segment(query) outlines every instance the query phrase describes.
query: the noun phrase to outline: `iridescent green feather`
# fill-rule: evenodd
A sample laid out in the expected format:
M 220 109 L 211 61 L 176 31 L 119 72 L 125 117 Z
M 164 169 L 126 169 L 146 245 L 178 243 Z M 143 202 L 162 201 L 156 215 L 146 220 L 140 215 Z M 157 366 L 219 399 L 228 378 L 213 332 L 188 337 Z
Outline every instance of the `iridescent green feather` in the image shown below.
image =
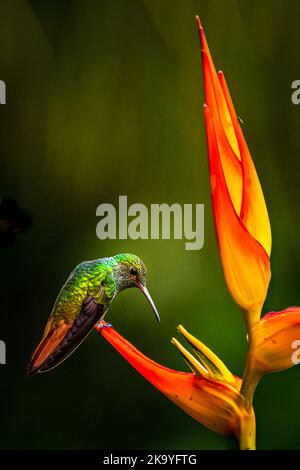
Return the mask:
M 122 271 L 129 266 L 134 266 L 143 270 L 144 275 L 146 275 L 146 271 L 144 266 L 140 259 L 136 256 L 131 254 L 119 254 L 112 257 L 104 258 L 80 263 L 72 272 L 61 290 L 57 298 L 51 315 L 55 324 L 62 320 L 69 323 L 73 322 L 80 311 L 83 302 L 87 296 L 92 296 L 98 304 L 102 304 L 105 311 L 109 306 L 115 294 L 124 288 L 123 283 Z

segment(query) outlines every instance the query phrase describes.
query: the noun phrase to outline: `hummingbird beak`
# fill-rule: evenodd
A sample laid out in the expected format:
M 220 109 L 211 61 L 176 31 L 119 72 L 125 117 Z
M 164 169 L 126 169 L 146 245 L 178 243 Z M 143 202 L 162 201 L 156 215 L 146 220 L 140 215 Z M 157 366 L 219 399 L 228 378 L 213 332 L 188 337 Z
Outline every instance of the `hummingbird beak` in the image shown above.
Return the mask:
M 150 304 L 153 310 L 155 315 L 158 322 L 160 322 L 160 317 L 157 310 L 155 305 L 147 288 L 141 284 L 139 282 L 136 286 L 144 295 Z

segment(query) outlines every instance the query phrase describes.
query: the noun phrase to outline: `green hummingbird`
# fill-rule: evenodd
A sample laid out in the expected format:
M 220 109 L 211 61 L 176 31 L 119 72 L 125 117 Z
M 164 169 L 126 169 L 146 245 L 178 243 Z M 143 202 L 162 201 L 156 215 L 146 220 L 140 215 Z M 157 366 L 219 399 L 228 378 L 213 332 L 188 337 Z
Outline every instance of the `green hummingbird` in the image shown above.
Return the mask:
M 54 368 L 66 359 L 80 344 L 90 332 L 96 324 L 102 321 L 113 299 L 124 289 L 135 287 L 142 291 L 152 307 L 158 321 L 160 321 L 158 312 L 146 286 L 146 279 L 147 273 L 145 265 L 139 257 L 133 254 L 118 254 L 114 256 L 83 262 L 76 266 L 62 288 L 56 300 L 52 311 L 45 328 L 42 339 L 33 353 L 27 368 L 27 374 L 31 376 L 38 372 L 45 372 Z

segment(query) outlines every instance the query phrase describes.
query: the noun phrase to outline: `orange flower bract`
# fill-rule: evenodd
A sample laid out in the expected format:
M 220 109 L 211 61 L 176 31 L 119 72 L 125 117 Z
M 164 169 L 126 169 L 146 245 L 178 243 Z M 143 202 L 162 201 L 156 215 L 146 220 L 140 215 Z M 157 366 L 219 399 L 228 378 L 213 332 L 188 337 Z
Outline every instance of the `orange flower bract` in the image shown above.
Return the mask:
M 266 315 L 252 327 L 253 355 L 253 359 L 255 359 L 257 367 L 261 373 L 274 372 L 286 369 L 298 364 L 300 357 L 300 307 L 290 307 L 285 310 L 278 312 L 272 312 Z
M 257 174 L 237 118 L 223 73 L 217 75 L 199 18 L 197 18 L 201 42 L 205 97 L 204 111 L 208 148 L 213 206 L 215 223 L 220 253 L 227 286 L 237 304 L 252 314 L 254 322 L 259 319 L 261 311 L 267 292 L 271 275 L 270 270 L 271 230 L 266 205 Z
M 235 436 L 239 438 L 244 412 L 244 399 L 236 388 L 231 384 L 210 378 L 201 376 L 194 373 L 187 373 L 174 370 L 161 365 L 144 355 L 136 348 L 119 334 L 111 327 L 106 327 L 103 321 L 102 324 L 95 327 L 108 342 L 142 375 L 154 386 L 169 399 L 189 415 L 212 430 L 226 436 Z M 236 378 L 236 383 L 240 384 L 240 379 Z

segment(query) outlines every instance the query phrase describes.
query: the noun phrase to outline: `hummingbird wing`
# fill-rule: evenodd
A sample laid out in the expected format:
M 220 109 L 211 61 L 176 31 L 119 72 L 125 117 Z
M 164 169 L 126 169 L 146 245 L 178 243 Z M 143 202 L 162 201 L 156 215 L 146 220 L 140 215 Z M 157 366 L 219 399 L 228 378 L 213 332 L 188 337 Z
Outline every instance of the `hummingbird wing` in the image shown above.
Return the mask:
M 27 374 L 30 376 L 38 372 L 45 372 L 55 367 L 67 358 L 81 343 L 90 332 L 98 321 L 104 316 L 105 312 L 103 304 L 97 303 L 94 297 L 88 295 L 83 302 L 79 313 L 72 324 L 62 320 L 56 326 L 53 317 L 48 320 L 43 337 L 33 354 L 27 368 Z

